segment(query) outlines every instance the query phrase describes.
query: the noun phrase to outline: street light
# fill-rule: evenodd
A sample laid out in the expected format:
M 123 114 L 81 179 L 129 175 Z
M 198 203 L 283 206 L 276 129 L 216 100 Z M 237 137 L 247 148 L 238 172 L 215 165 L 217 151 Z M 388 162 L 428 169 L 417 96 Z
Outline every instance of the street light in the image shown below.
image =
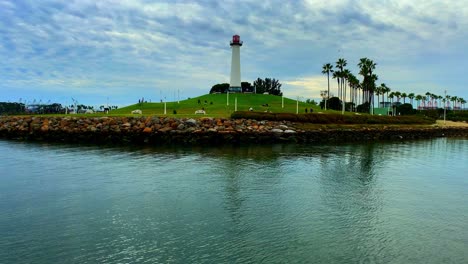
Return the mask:
M 447 92 L 445 89 L 444 94 L 444 125 L 446 125 L 446 102 Z

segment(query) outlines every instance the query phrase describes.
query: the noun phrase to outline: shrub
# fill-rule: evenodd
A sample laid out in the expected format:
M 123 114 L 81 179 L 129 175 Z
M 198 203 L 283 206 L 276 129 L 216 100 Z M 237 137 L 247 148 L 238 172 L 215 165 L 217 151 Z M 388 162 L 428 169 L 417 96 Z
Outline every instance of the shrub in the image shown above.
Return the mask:
M 412 105 L 408 103 L 407 103 L 397 106 L 397 110 L 396 110 L 398 114 L 403 115 L 412 115 L 416 114 L 416 110 L 414 110 Z
M 360 105 L 357 106 L 357 112 L 364 113 L 369 113 L 370 111 L 370 105 L 367 101 L 366 103 L 364 103 Z
M 448 111 L 446 114 L 446 119 L 453 121 L 464 121 L 468 122 L 468 111 Z
M 326 114 L 310 113 L 304 114 L 282 113 L 252 112 L 254 111 L 239 111 L 232 114 L 230 118 L 237 119 L 245 118 L 244 119 L 266 120 L 273 121 L 288 121 L 305 123 L 326 124 L 430 124 L 434 123 L 434 119 L 421 116 L 398 116 L 394 117 L 388 116 L 366 115 L 357 115 L 353 116 L 349 115 L 333 114 Z

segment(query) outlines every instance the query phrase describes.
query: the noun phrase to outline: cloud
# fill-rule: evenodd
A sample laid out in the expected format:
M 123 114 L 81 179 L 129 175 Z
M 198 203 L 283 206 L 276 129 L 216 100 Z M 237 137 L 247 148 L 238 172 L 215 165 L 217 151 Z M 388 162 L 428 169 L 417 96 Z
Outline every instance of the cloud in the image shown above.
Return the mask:
M 361 57 L 369 57 L 378 63 L 377 72 L 380 81 L 402 90 L 424 87 L 439 89 L 447 86 L 467 98 L 463 81 L 456 79 L 465 74 L 468 40 L 468 6 L 458 1 L 410 1 L 402 0 L 376 1 L 366 0 L 357 2 L 348 0 L 260 1 L 163 1 L 151 2 L 140 0 L 84 0 L 12 1 L 0 0 L 0 59 L 3 63 L 0 73 L 4 81 L 0 86 L 0 92 L 10 89 L 21 91 L 24 86 L 37 87 L 38 93 L 51 91 L 50 95 L 76 93 L 88 93 L 97 87 L 106 87 L 107 91 L 125 94 L 125 87 L 131 87 L 140 93 L 154 94 L 155 89 L 169 91 L 180 90 L 190 97 L 206 93 L 213 84 L 229 81 L 230 57 L 229 39 L 234 34 L 239 34 L 244 41 L 241 51 L 242 76 L 244 81 L 252 81 L 258 77 L 278 78 L 284 84 L 285 94 L 317 98 L 321 90 L 326 88 L 326 79 L 321 73 L 321 67 L 324 63 L 336 61 L 338 57 L 347 58 L 350 70 L 357 74 L 357 63 Z
M 328 85 L 326 76 L 310 76 L 306 77 L 303 77 L 291 80 L 284 81 L 284 85 L 283 93 L 284 91 L 284 96 L 294 98 L 298 97 L 307 98 L 312 98 L 316 99 L 320 98 L 320 92 L 327 89 Z M 332 79 L 330 81 L 330 94 L 333 94 L 333 85 L 334 83 Z

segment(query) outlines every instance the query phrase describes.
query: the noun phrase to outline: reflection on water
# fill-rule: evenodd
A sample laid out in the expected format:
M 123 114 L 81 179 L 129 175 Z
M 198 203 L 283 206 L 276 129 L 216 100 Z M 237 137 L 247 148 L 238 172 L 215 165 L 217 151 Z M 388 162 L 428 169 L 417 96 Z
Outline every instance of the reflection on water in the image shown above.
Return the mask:
M 0 153 L 9 153 L 0 160 L 0 178 L 0 263 L 46 263 L 57 262 L 76 263 L 115 262 L 156 263 L 160 262 L 197 263 L 237 262 L 246 263 L 272 262 L 327 263 L 385 262 L 400 263 L 462 263 L 467 261 L 468 231 L 468 183 L 466 171 L 468 139 L 438 139 L 425 141 L 367 144 L 321 145 L 282 145 L 203 147 L 126 147 L 104 148 L 89 146 L 26 143 L 0 141 Z

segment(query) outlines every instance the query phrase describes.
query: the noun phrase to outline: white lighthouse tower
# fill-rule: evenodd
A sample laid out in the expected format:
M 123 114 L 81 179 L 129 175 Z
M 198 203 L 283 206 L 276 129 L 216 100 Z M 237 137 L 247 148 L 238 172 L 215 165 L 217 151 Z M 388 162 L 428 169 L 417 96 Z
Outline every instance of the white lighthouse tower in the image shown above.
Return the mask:
M 230 41 L 230 45 L 232 49 L 231 71 L 230 80 L 230 85 L 229 92 L 234 93 L 240 93 L 242 92 L 241 83 L 240 60 L 240 47 L 243 43 L 240 39 L 240 35 L 233 35 L 231 43 Z

